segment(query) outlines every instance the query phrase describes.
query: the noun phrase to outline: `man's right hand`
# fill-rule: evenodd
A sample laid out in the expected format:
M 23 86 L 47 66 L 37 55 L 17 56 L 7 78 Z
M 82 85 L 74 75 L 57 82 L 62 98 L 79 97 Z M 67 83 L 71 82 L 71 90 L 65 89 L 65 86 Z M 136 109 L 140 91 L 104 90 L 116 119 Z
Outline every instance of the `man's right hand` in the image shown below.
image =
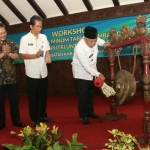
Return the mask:
M 42 53 L 41 49 L 38 49 L 40 50 L 36 53 L 36 57 L 39 58 Z
M 10 53 L 11 48 L 10 47 L 8 44 L 6 44 L 2 46 L 2 52 L 5 54 Z
M 100 74 L 99 77 L 100 78 L 104 81 L 105 79 L 104 75 L 102 74 Z

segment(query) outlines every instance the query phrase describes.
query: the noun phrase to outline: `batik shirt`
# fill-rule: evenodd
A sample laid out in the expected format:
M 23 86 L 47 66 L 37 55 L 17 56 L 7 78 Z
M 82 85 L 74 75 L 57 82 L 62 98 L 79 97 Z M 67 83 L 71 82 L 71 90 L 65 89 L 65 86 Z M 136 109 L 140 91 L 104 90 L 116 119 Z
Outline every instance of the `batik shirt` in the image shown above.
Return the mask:
M 16 83 L 16 76 L 15 67 L 14 60 L 7 55 L 5 55 L 1 58 L 0 59 L 0 86 L 8 84 L 12 84 Z M 8 39 L 2 42 L 0 42 L 0 54 L 2 51 L 2 45 L 7 43 L 10 47 L 11 49 L 11 53 L 18 53 L 17 47 L 16 47 L 14 42 L 12 40 L 8 40 Z

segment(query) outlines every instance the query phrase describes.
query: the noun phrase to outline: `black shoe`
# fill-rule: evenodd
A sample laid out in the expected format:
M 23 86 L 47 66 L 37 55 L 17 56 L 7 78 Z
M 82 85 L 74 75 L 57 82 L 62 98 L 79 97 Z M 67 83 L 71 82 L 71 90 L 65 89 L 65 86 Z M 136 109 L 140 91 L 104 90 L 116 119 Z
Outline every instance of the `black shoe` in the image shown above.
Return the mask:
M 35 127 L 40 126 L 40 122 L 38 121 L 34 121 L 32 122 Z
M 96 113 L 92 113 L 87 116 L 91 118 L 95 118 L 99 119 L 101 117 L 95 114 Z
M 19 127 L 25 127 L 26 126 L 23 122 L 19 121 L 15 122 L 13 122 L 13 125 Z
M 5 129 L 5 125 L 0 125 L 0 130 L 3 130 L 4 127 Z
M 81 122 L 86 125 L 90 125 L 90 122 L 87 117 L 81 117 Z
M 54 122 L 54 119 L 45 117 L 42 117 L 38 120 L 41 122 Z

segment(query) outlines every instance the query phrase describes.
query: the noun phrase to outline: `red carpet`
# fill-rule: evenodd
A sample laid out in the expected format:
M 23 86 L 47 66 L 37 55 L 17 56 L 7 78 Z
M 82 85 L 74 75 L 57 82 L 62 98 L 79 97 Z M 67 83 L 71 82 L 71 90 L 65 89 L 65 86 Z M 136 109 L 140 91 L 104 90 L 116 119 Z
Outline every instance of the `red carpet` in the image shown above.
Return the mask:
M 127 114 L 127 119 L 125 120 L 106 122 L 100 122 L 100 120 L 96 119 L 90 119 L 91 123 L 91 125 L 87 126 L 82 124 L 78 116 L 77 105 L 77 97 L 75 96 L 49 96 L 48 101 L 47 110 L 48 116 L 54 118 L 56 122 L 52 123 L 48 123 L 47 125 L 52 129 L 53 125 L 59 126 L 59 130 L 61 130 L 65 131 L 63 135 L 69 140 L 71 140 L 71 137 L 73 133 L 78 133 L 78 141 L 83 143 L 88 146 L 88 150 L 92 150 L 93 149 L 97 150 L 101 150 L 105 147 L 105 143 L 107 143 L 109 138 L 111 138 L 111 136 L 109 132 L 108 134 L 108 130 L 117 129 L 126 133 L 129 133 L 133 135 L 133 136 L 138 135 L 142 133 L 142 121 L 144 114 L 144 102 L 143 97 L 135 97 L 133 101 L 123 106 L 118 106 L 117 109 L 118 114 L 123 113 Z M 5 144 L 8 143 L 19 144 L 21 143 L 20 139 L 9 134 L 11 132 L 9 131 L 14 131 L 18 133 L 22 129 L 17 127 L 12 126 L 12 123 L 10 119 L 9 108 L 9 104 L 7 99 L 6 101 L 6 112 L 7 116 L 6 121 L 6 127 L 1 131 L 0 132 L 0 145 L 5 143 Z M 101 96 L 96 96 L 94 105 L 95 109 L 95 113 L 102 116 L 103 114 L 104 116 L 106 112 L 109 112 L 110 102 L 112 100 Z M 25 122 L 27 126 L 28 125 L 29 125 L 33 127 L 30 119 L 28 113 L 28 103 L 27 96 L 20 96 L 20 107 L 19 105 L 21 116 L 21 120 Z M 0 146 L 0 150 L 1 150 L 5 149 L 1 146 Z

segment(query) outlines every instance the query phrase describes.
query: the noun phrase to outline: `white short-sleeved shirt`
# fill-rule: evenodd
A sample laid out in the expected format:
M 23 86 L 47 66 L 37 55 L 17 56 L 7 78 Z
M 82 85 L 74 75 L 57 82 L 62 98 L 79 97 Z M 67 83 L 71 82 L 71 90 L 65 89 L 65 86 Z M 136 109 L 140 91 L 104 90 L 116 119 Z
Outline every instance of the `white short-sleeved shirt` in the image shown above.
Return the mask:
M 45 60 L 45 52 L 51 49 L 50 48 L 47 38 L 44 34 L 39 34 L 37 39 L 30 31 L 29 33 L 22 37 L 20 43 L 19 53 L 24 54 L 36 54 L 39 50 L 40 48 L 43 52 L 43 57 L 40 57 L 36 59 L 24 59 L 26 74 L 28 77 L 35 78 L 44 78 L 46 77 L 48 73 L 47 72 L 47 68 Z
M 101 46 L 103 46 L 105 42 L 105 41 L 101 39 L 98 36 L 95 46 L 91 48 L 89 47 L 88 47 L 83 38 L 79 41 L 74 50 L 73 60 L 71 64 L 72 64 L 72 70 L 74 79 L 75 78 L 87 80 L 92 80 L 93 78 L 93 76 L 98 77 L 100 73 L 100 72 L 97 71 L 97 65 L 96 67 L 97 61 L 98 49 L 98 45 Z

